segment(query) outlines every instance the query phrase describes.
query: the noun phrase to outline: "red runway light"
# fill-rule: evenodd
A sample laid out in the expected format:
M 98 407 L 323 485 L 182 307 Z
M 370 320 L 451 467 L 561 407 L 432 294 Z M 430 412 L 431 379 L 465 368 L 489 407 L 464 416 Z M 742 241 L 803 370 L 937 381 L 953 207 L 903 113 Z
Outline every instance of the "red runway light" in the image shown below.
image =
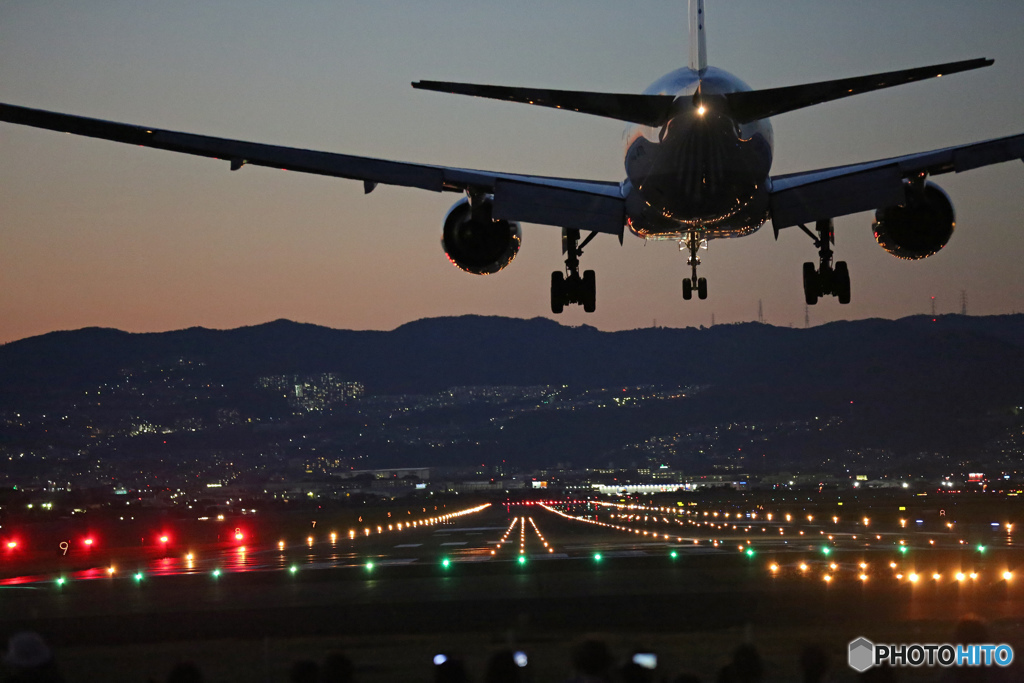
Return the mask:
M 166 535 L 164 535 L 159 538 L 159 539 L 161 543 L 166 543 L 169 541 L 169 537 Z
M 17 541 L 11 541 L 7 542 L 7 548 L 9 549 L 13 549 L 17 547 Z
M 92 546 L 94 542 L 95 541 L 91 538 L 88 538 L 84 539 L 84 544 L 87 546 Z

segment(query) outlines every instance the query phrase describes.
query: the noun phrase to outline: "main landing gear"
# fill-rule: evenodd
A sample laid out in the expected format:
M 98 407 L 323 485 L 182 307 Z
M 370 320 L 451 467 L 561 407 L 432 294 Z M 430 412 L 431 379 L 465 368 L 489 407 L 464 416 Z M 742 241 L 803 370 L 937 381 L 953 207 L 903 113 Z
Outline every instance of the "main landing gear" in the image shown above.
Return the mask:
M 707 298 L 707 283 L 706 278 L 697 278 L 697 266 L 701 263 L 697 253 L 699 247 L 707 248 L 706 240 L 699 238 L 696 232 L 687 232 L 686 238 L 680 242 L 680 250 L 688 250 L 687 265 L 691 266 L 692 272 L 690 278 L 682 280 L 682 292 L 684 300 L 690 300 L 695 290 L 699 299 L 703 300 Z
M 580 277 L 579 266 L 579 257 L 583 254 L 583 249 L 598 233 L 592 232 L 580 244 L 580 231 L 576 229 L 563 229 L 563 252 L 566 256 L 566 272 L 556 271 L 551 274 L 551 311 L 557 315 L 562 312 L 565 305 L 574 304 L 581 304 L 586 312 L 590 313 L 596 311 L 596 280 L 595 271 L 586 269 Z
M 817 270 L 812 262 L 804 262 L 803 267 L 803 282 L 806 304 L 815 305 L 820 297 L 831 295 L 837 297 L 840 304 L 850 304 L 850 278 L 846 262 L 840 261 L 832 264 L 833 252 L 831 246 L 834 242 L 834 225 L 832 219 L 816 221 L 815 226 L 816 236 L 803 224 L 798 226 L 811 237 L 819 251 L 819 266 Z

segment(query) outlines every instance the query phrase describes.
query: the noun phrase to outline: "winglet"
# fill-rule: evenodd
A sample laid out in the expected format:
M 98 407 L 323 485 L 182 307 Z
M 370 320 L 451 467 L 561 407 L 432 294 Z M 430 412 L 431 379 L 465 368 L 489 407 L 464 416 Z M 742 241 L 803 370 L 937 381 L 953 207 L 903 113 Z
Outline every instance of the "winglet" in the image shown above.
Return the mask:
M 704 0 L 689 0 L 689 68 L 695 71 L 702 72 L 707 68 L 707 57 L 706 52 L 705 27 Z

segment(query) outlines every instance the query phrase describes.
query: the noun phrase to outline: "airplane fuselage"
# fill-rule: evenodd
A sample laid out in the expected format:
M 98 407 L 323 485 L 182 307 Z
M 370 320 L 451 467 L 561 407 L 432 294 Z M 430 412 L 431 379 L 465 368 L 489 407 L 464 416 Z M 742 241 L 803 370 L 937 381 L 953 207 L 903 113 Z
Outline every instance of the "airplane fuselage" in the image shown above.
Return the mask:
M 700 72 L 689 68 L 681 68 L 658 79 L 644 93 L 652 95 L 671 95 L 676 97 L 676 109 L 672 118 L 661 128 L 632 124 L 625 131 L 625 167 L 627 178 L 623 185 L 628 225 L 633 233 L 647 239 L 683 239 L 688 232 L 705 239 L 743 236 L 756 231 L 769 216 L 769 175 L 773 151 L 773 132 L 768 118 L 737 125 L 714 95 L 751 90 L 743 81 L 720 69 L 709 67 Z

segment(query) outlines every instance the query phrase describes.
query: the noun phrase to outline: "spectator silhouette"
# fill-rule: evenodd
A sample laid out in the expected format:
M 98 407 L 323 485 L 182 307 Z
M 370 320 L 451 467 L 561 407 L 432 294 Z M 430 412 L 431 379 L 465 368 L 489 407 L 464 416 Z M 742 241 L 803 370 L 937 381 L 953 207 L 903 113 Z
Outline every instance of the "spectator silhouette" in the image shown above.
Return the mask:
M 327 654 L 319 673 L 319 683 L 351 683 L 354 679 L 354 668 L 350 659 L 345 655 L 338 652 Z
M 204 677 L 201 670 L 198 665 L 192 662 L 178 662 L 171 670 L 166 679 L 167 683 L 204 683 Z
M 289 679 L 290 683 L 317 683 L 319 675 L 319 668 L 316 662 L 307 660 L 301 660 L 293 663 L 289 671 Z
M 514 651 L 509 650 L 501 650 L 493 654 L 488 661 L 484 679 L 485 683 L 521 683 L 524 679 L 524 669 L 516 663 Z
M 800 665 L 803 683 L 823 683 L 829 670 L 830 664 L 830 659 L 825 649 L 820 644 L 812 644 L 804 646 L 800 655 Z
M 673 678 L 673 683 L 702 683 L 700 677 L 695 674 L 689 673 L 682 673 Z
M 63 683 L 63 678 L 55 662 L 52 651 L 41 636 L 37 632 L 25 631 L 17 633 L 10 637 L 7 649 L 3 657 L 4 670 L 2 680 L 6 683 Z
M 760 683 L 764 678 L 764 668 L 762 658 L 754 645 L 745 643 L 737 647 L 733 654 L 732 661 L 720 670 L 716 680 L 720 683 Z
M 468 676 L 462 661 L 451 656 L 447 656 L 443 662 L 434 666 L 434 683 L 468 683 Z
M 612 656 L 606 644 L 599 640 L 587 639 L 576 645 L 572 650 L 571 659 L 574 672 L 572 679 L 573 683 L 602 683 L 611 680 L 610 671 L 612 664 Z

